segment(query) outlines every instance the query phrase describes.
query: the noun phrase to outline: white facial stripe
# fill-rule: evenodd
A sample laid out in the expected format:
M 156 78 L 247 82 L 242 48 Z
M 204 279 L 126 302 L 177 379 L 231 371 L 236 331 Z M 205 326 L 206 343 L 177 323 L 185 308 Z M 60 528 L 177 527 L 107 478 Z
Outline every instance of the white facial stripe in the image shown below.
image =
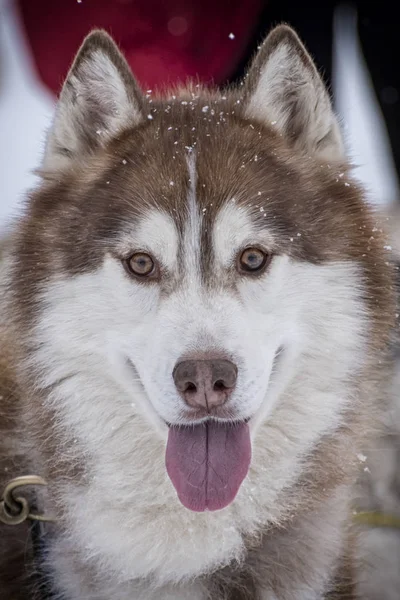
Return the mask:
M 133 235 L 124 238 L 123 245 L 133 250 L 147 250 L 162 262 L 168 270 L 173 270 L 176 266 L 178 247 L 178 233 L 173 219 L 166 213 L 153 209 L 140 223 L 138 228 Z
M 191 278 L 199 276 L 200 266 L 200 245 L 201 225 L 202 219 L 196 199 L 196 185 L 197 181 L 196 164 L 196 157 L 194 151 L 187 156 L 187 163 L 188 167 L 190 184 L 188 196 L 188 208 L 187 212 L 188 216 L 185 227 L 183 245 L 183 253 L 185 264 L 185 271 Z

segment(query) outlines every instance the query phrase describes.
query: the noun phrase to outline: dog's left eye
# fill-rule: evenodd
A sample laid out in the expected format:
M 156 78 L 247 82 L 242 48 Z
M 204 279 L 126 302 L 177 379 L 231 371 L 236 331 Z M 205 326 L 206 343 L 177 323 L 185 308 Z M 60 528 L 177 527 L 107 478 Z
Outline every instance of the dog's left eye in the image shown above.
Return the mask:
M 264 252 L 258 248 L 246 248 L 241 254 L 238 261 L 239 265 L 239 269 L 243 272 L 250 273 L 258 273 L 264 270 L 269 263 L 271 259 L 271 255 Z
M 126 261 L 126 265 L 130 273 L 138 277 L 146 277 L 152 275 L 155 271 L 155 263 L 153 259 L 149 254 L 139 252 L 134 254 Z

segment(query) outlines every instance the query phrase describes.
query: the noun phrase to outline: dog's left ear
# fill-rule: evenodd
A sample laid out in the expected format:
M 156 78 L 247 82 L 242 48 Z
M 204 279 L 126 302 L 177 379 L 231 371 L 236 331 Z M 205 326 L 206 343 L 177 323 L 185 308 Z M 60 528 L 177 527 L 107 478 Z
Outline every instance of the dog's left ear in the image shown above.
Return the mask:
M 324 84 L 311 58 L 295 32 L 287 25 L 280 25 L 269 34 L 255 58 L 244 83 L 244 96 L 246 116 L 272 125 L 302 152 L 329 161 L 342 161 L 344 157 L 344 148 L 337 120 L 333 112 L 330 99 Z
M 144 120 L 143 109 L 143 96 L 126 61 L 112 39 L 106 32 L 99 30 L 93 32 L 86 37 L 65 80 L 56 109 L 54 120 L 48 135 L 42 167 L 43 174 L 51 174 L 72 165 L 97 149 L 126 128 L 134 126 Z

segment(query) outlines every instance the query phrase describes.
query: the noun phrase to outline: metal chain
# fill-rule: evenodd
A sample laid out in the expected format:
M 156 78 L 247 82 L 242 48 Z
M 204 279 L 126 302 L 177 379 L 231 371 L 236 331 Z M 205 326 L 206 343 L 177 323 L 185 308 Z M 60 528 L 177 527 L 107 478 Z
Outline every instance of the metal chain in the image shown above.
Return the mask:
M 5 487 L 0 503 L 0 522 L 7 525 L 18 525 L 27 520 L 46 522 L 52 522 L 55 520 L 44 515 L 33 513 L 27 499 L 22 496 L 15 496 L 14 494 L 17 489 L 28 486 L 46 486 L 47 484 L 43 478 L 33 475 L 28 476 L 22 476 L 11 480 Z

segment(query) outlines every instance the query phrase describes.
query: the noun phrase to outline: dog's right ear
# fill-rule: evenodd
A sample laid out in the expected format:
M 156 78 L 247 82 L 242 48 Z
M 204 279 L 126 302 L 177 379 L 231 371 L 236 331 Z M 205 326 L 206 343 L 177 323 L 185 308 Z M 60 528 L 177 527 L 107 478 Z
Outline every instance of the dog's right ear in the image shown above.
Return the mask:
M 144 120 L 143 107 L 143 97 L 126 61 L 112 39 L 106 32 L 98 30 L 88 35 L 82 45 L 68 74 L 60 95 L 53 123 L 48 134 L 43 162 L 41 170 L 46 174 L 51 174 L 69 166 L 76 160 L 94 151 L 125 128 L 132 127 Z

